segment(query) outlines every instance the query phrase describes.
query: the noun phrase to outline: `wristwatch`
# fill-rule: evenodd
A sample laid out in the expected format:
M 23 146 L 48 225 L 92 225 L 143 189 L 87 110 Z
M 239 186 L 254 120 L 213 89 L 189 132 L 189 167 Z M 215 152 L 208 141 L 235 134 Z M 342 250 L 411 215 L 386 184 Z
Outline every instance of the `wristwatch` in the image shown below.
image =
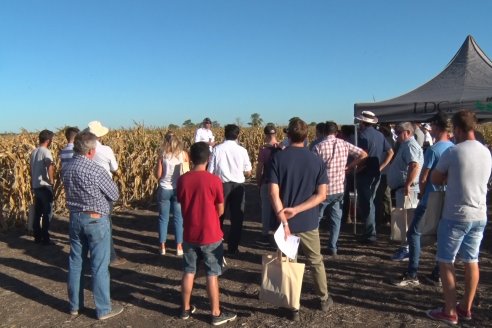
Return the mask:
M 288 226 L 288 221 L 284 221 L 286 222 L 282 222 L 282 225 L 285 226 L 283 227 Z

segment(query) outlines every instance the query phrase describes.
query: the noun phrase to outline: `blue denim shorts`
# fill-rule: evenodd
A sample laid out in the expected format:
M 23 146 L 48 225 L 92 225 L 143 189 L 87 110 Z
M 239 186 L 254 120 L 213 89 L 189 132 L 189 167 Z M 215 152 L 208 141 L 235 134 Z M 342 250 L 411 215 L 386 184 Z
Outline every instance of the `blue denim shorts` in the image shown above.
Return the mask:
M 439 223 L 437 235 L 437 252 L 436 259 L 438 262 L 449 263 L 454 263 L 455 259 L 457 255 L 464 263 L 471 263 L 478 262 L 479 250 L 486 223 L 486 219 L 479 221 L 471 221 L 467 222 L 451 220 L 442 218 Z
M 199 259 L 203 259 L 206 268 L 207 276 L 219 276 L 222 274 L 223 254 L 223 244 L 222 240 L 213 244 L 201 245 L 191 244 L 184 241 L 183 246 L 184 255 L 183 253 L 184 273 L 191 273 L 195 274 L 197 270 L 197 266 Z

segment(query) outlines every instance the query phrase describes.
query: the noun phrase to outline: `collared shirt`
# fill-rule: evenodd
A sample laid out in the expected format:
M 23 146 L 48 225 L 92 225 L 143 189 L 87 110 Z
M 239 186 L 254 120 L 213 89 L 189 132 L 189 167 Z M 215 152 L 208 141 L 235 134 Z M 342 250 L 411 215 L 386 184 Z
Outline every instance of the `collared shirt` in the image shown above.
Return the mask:
M 111 178 L 102 167 L 92 160 L 84 156 L 76 154 L 70 162 L 66 164 L 61 173 L 66 195 L 66 201 L 68 209 L 72 212 L 80 212 L 87 211 L 96 212 L 103 215 L 109 215 L 110 211 L 110 206 L 109 202 L 116 201 L 119 196 L 118 188 Z
M 326 168 L 328 179 L 328 195 L 338 194 L 344 192 L 345 172 L 345 168 L 347 164 L 348 155 L 359 158 L 364 150 L 332 135 L 330 135 L 319 143 L 314 146 L 313 152 L 320 156 Z
M 103 145 L 97 140 L 96 153 L 93 160 L 102 167 L 109 173 L 110 177 L 112 176 L 112 172 L 116 172 L 118 169 L 118 164 L 115 157 L 113 150 L 109 146 Z
M 68 143 L 60 152 L 61 167 L 63 168 L 65 164 L 69 162 L 73 157 L 74 153 L 73 149 L 74 145 L 73 143 Z
M 412 183 L 413 185 L 413 190 L 419 192 L 419 184 L 418 184 L 420 173 L 424 160 L 423 151 L 415 138 L 412 137 L 401 143 L 396 154 L 387 171 L 387 182 L 389 187 L 394 190 L 404 187 L 406 180 L 407 180 L 408 170 L 410 163 L 414 162 L 418 164 L 418 171 Z
M 245 182 L 244 172 L 252 171 L 252 166 L 246 149 L 238 144 L 236 140 L 227 140 L 222 143 L 213 149 L 212 157 L 209 164 L 208 171 L 218 176 L 222 182 L 232 182 L 241 183 Z
M 211 130 L 209 129 L 203 128 L 199 128 L 196 130 L 195 137 L 195 142 L 213 142 L 216 140 L 215 139 Z
M 380 165 L 384 160 L 384 155 L 392 148 L 382 133 L 378 131 L 372 126 L 368 126 L 360 132 L 359 137 L 358 146 L 367 152 L 368 156 L 365 166 L 358 174 L 369 176 L 380 176 Z

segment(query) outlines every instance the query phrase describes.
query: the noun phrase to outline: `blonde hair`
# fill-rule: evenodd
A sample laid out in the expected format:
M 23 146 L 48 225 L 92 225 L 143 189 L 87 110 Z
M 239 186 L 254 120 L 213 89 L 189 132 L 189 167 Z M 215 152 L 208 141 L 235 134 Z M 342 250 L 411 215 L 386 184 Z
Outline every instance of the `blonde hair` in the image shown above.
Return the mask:
M 183 145 L 181 141 L 171 132 L 167 132 L 164 138 L 163 142 L 161 146 L 161 153 L 167 158 L 177 157 L 182 153 L 183 149 Z

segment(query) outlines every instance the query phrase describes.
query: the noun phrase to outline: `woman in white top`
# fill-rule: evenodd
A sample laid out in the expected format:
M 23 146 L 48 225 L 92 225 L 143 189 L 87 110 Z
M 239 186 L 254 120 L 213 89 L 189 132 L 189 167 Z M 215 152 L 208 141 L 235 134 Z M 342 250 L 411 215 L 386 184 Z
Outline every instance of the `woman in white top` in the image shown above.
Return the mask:
M 177 255 L 180 256 L 183 254 L 182 244 L 183 240 L 183 220 L 181 211 L 181 207 L 177 200 L 176 193 L 177 181 L 183 171 L 184 167 L 189 167 L 189 161 L 188 154 L 183 149 L 182 143 L 175 137 L 173 133 L 168 132 L 165 136 L 157 161 L 156 172 L 159 183 L 157 198 L 159 209 L 159 231 L 160 253 L 163 256 L 166 252 L 166 244 L 168 226 L 171 207 L 172 204 L 175 233 L 175 239 L 177 246 Z

